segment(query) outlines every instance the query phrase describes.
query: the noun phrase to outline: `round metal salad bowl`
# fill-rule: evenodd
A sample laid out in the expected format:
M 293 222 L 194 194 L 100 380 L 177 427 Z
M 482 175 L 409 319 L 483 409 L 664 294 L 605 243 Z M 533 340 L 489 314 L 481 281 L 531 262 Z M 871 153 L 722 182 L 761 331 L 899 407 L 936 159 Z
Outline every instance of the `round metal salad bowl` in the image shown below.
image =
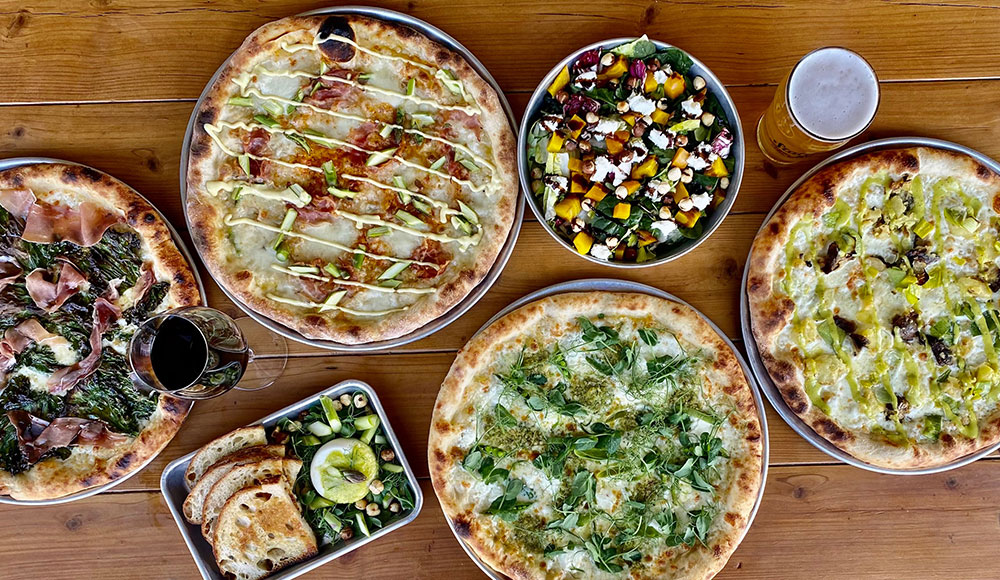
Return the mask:
M 589 254 L 580 254 L 569 240 L 562 237 L 545 218 L 545 211 L 531 189 L 530 167 L 528 151 L 528 139 L 531 128 L 542 106 L 548 88 L 562 69 L 574 62 L 585 52 L 595 49 L 610 49 L 637 40 L 636 36 L 604 40 L 582 47 L 561 60 L 543 78 L 533 93 L 526 107 L 518 133 L 518 165 L 521 188 L 533 213 L 549 234 L 562 246 L 574 254 L 597 264 L 620 268 L 638 268 L 654 266 L 671 261 L 684 255 L 696 248 L 714 232 L 726 217 L 735 201 L 743 176 L 745 160 L 744 138 L 740 119 L 734 102 L 722 83 L 711 70 L 700 61 L 682 49 L 667 43 L 651 39 L 658 51 L 672 49 L 681 50 L 693 62 L 688 75 L 704 77 L 709 93 L 715 96 L 726 115 L 733 138 L 731 150 L 735 160 L 735 167 L 730 176 L 730 184 L 723 202 L 704 218 L 705 222 L 703 231 L 699 237 L 678 242 L 663 255 L 645 262 L 625 262 L 600 259 Z

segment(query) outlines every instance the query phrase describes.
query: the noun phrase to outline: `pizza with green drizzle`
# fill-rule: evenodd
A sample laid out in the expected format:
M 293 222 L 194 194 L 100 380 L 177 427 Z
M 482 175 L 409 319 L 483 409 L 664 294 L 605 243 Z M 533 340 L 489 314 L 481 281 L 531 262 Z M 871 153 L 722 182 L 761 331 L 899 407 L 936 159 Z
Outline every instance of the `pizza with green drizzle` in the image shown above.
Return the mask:
M 402 336 L 437 318 L 466 296 L 492 268 L 513 224 L 517 193 L 514 138 L 497 94 L 461 56 L 407 27 L 360 15 L 290 17 L 262 26 L 243 43 L 209 89 L 197 115 L 189 156 L 187 206 L 192 236 L 214 278 L 250 308 L 309 337 L 356 344 Z
M 748 293 L 753 332 L 763 363 L 788 406 L 822 437 L 864 462 L 883 467 L 906 469 L 943 465 L 1000 440 L 1000 267 L 1000 241 L 1000 176 L 967 155 L 930 147 L 879 151 L 826 167 L 804 182 L 762 227 L 754 242 L 748 266 Z
M 130 377 L 127 350 L 131 336 L 148 317 L 170 309 L 202 303 L 195 275 L 159 214 L 129 187 L 106 174 L 80 165 L 60 163 L 35 163 L 0 171 L 0 494 L 19 500 L 42 500 L 58 498 L 118 480 L 142 467 L 172 439 L 186 416 L 190 402 L 137 389 Z
M 708 579 L 722 569 L 745 533 L 762 483 L 762 428 L 750 385 L 734 352 L 701 316 L 684 304 L 643 294 L 594 292 L 561 294 L 535 301 L 502 317 L 478 334 L 460 351 L 439 391 L 430 426 L 428 457 L 433 487 L 458 536 L 487 564 L 513 579 Z

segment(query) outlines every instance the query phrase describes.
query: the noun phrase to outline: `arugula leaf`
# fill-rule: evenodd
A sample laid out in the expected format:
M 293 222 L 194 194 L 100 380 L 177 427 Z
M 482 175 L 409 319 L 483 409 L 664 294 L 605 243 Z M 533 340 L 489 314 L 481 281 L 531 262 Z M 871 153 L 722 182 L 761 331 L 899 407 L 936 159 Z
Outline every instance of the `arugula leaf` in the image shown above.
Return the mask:
M 612 53 L 618 55 L 636 59 L 643 59 L 653 55 L 656 51 L 656 45 L 644 36 L 629 43 L 617 47 L 611 50 Z
M 673 47 L 656 53 L 656 58 L 663 64 L 669 64 L 673 70 L 681 74 L 686 75 L 694 64 L 690 57 L 682 50 Z
M 658 337 L 655 331 L 647 328 L 638 329 L 638 333 L 642 341 L 649 346 L 656 346 L 658 343 Z

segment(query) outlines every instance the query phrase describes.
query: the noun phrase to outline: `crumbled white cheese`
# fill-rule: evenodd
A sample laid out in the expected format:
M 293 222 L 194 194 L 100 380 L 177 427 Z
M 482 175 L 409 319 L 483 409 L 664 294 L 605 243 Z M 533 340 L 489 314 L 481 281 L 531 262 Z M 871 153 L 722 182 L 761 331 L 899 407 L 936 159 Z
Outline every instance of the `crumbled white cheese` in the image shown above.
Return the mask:
M 653 78 L 658 85 L 664 84 L 669 77 L 669 72 L 665 72 L 665 71 L 661 69 L 653 72 Z
M 593 133 L 604 134 L 610 134 L 616 132 L 621 127 L 622 123 L 620 120 L 608 119 L 601 119 L 593 129 Z
M 698 117 L 702 115 L 702 107 L 700 103 L 694 100 L 693 96 L 681 102 L 681 107 L 685 115 L 686 116 L 692 118 Z
M 565 193 L 568 187 L 568 180 L 566 177 L 557 175 L 547 175 L 544 179 L 544 184 L 559 194 Z
M 672 141 L 665 133 L 658 129 L 652 129 L 646 134 L 650 141 L 657 147 L 661 149 L 669 149 L 672 143 Z
M 697 209 L 703 210 L 709 206 L 712 200 L 712 195 L 708 193 L 702 193 L 691 196 L 691 199 Z
M 620 185 L 629 175 L 633 165 L 632 160 L 627 162 L 623 162 L 614 168 L 612 176 L 612 181 L 615 186 Z
M 648 115 L 656 110 L 655 102 L 640 94 L 636 94 L 629 97 L 628 102 L 631 111 L 633 111 L 642 115 Z
M 605 156 L 600 156 L 595 158 L 595 170 L 591 178 L 592 182 L 599 183 L 604 182 L 610 172 L 616 169 L 615 165 Z
M 606 246 L 602 244 L 594 244 L 590 250 L 590 254 L 595 257 L 602 260 L 609 260 L 613 253 L 611 249 Z
M 597 80 L 597 74 L 596 70 L 589 70 L 578 74 L 574 82 L 575 85 L 582 88 L 589 88 L 593 87 Z
M 658 241 L 663 242 L 667 240 L 672 232 L 677 231 L 677 224 L 672 220 L 661 220 L 652 222 L 651 228 L 655 233 Z
M 694 156 L 690 156 L 687 161 L 687 164 L 692 170 L 699 171 L 708 167 L 710 164 L 708 161 L 700 157 Z

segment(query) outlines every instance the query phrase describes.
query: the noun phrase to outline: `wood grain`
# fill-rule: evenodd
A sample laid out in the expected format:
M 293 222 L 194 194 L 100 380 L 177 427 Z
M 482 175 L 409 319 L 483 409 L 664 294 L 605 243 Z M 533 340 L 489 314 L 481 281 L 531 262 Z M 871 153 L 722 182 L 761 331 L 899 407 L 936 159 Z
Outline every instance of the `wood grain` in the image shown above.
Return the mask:
M 533 90 L 539 80 L 559 59 L 581 46 L 603 39 L 643 34 L 689 49 L 728 84 L 778 83 L 799 57 L 819 46 L 838 45 L 854 49 L 869 59 L 883 80 L 996 76 L 1000 47 L 996 34 L 1000 19 L 998 7 L 969 2 L 855 0 L 847 10 L 841 2 L 799 2 L 788 0 L 758 3 L 627 0 L 610 4 L 601 2 L 512 0 L 491 4 L 471 0 L 382 0 L 373 4 L 410 13 L 444 29 L 478 56 L 507 91 Z M 70 3 L 63 0 L 39 0 L 0 7 L 0 60 L 31 65 L 5 68 L 4 102 L 41 102 L 189 98 L 197 96 L 214 71 L 250 32 L 267 21 L 331 4 L 325 0 L 287 0 L 253 3 L 230 0 L 215 2 L 116 0 Z M 52 71 L 58 71 L 58 82 L 52 82 Z
M 1000 549 L 1000 536 L 996 533 L 999 510 L 994 499 L 1000 492 L 1000 462 L 980 462 L 952 473 L 906 478 L 870 474 L 845 465 L 772 467 L 763 500 L 752 528 L 718 579 L 855 578 L 987 579 L 996 577 L 991 555 Z M 111 580 L 135 578 L 137 568 L 158 579 L 193 578 L 198 573 L 160 494 L 152 492 L 109 493 L 72 504 L 32 508 L 0 506 L 0 535 L 19 540 L 4 547 L 7 566 L 16 566 L 17 578 L 77 578 L 83 569 L 89 577 Z M 414 522 L 304 576 L 311 579 L 355 577 L 361 569 L 367 578 L 447 578 L 457 580 L 483 577 L 450 534 L 428 481 L 421 482 L 426 505 Z

